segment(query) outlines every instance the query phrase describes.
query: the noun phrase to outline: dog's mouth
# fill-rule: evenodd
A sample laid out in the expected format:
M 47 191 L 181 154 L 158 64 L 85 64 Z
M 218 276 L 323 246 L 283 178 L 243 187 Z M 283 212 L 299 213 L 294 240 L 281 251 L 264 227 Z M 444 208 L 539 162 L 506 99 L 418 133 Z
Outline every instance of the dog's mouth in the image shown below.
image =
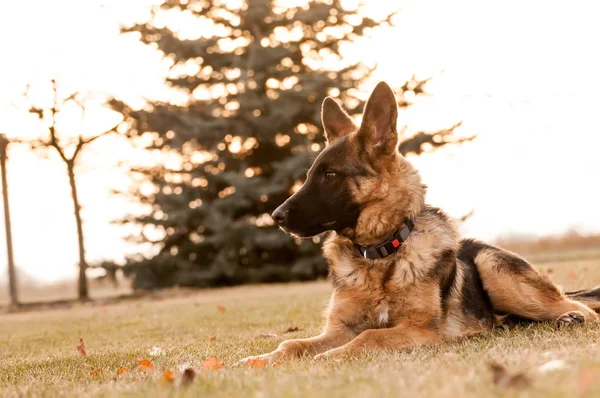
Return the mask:
M 337 220 L 327 222 L 313 225 L 312 227 L 304 228 L 295 228 L 288 225 L 284 226 L 279 226 L 279 228 L 285 232 L 290 234 L 298 238 L 309 238 L 330 230 L 334 230 L 337 223 Z
M 329 229 L 333 229 L 333 228 L 337 222 L 338 221 L 334 221 L 336 220 L 320 224 L 322 225 L 322 227 Z

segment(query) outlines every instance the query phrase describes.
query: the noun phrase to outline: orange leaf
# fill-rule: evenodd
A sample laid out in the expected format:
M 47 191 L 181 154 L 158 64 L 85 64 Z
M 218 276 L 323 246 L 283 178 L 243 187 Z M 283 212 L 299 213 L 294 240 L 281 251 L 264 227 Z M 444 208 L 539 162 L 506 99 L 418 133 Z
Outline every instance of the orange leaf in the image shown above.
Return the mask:
M 267 360 L 257 359 L 249 359 L 247 362 L 247 366 L 250 368 L 262 368 L 267 366 L 268 365 L 268 361 Z
M 577 278 L 576 277 L 576 276 L 575 272 L 571 271 L 568 275 L 568 278 L 573 279 Z
M 146 359 L 141 359 L 136 361 L 139 363 L 139 370 L 142 371 L 149 372 L 153 371 L 154 367 L 152 362 L 150 360 Z
M 216 341 L 217 340 L 217 336 L 211 336 L 209 340 L 212 342 Z
M 96 369 L 94 370 L 93 370 L 89 373 L 93 376 L 97 376 L 101 373 L 101 369 Z
M 77 346 L 77 349 L 81 356 L 87 356 L 87 354 L 86 352 L 83 338 L 80 338 L 79 343 Z
M 281 364 L 281 362 L 277 361 L 279 362 L 276 362 L 271 366 L 275 368 L 280 366 Z
M 128 368 L 125 368 L 123 367 L 117 370 L 117 375 L 120 375 L 128 373 Z
M 217 307 L 218 311 L 223 313 L 226 312 L 226 307 L 222 306 L 223 305 L 218 305 Z
M 171 384 L 173 383 L 175 378 L 173 372 L 170 370 L 166 370 L 163 374 L 161 378 L 161 381 L 164 383 Z
M 224 363 L 221 362 L 218 358 L 213 356 L 206 360 L 202 362 L 202 366 L 203 370 L 216 370 L 224 367 Z

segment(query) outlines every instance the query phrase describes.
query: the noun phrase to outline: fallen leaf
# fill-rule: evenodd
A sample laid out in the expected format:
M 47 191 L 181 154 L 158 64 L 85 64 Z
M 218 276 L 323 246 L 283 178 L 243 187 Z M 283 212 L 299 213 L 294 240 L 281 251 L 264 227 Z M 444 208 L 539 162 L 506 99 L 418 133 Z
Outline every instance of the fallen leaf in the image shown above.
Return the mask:
M 202 362 L 202 369 L 205 370 L 216 370 L 224 367 L 224 363 L 221 362 L 218 358 L 213 356 L 206 360 Z
M 282 333 L 287 333 L 298 332 L 300 329 L 297 327 L 290 327 L 285 331 Z
M 577 389 L 579 394 L 577 395 L 582 396 L 589 391 L 595 379 L 596 375 L 594 370 L 590 368 L 584 368 L 580 373 L 578 378 Z
M 218 311 L 223 313 L 226 312 L 226 307 L 222 306 L 223 305 L 218 305 L 217 307 Z
M 267 360 L 259 359 L 249 359 L 246 363 L 249 369 L 250 368 L 262 368 L 267 366 L 268 365 L 268 361 Z
M 184 370 L 182 375 L 181 384 L 185 386 L 191 384 L 194 380 L 196 376 L 196 372 L 191 368 L 188 368 Z
M 576 279 L 576 275 L 575 272 L 571 271 L 570 273 L 569 271 L 568 278 L 572 279 Z
M 97 376 L 101 373 L 101 369 L 96 369 L 94 370 L 93 370 L 89 373 L 93 376 Z
M 86 357 L 87 355 L 85 348 L 84 342 L 83 338 L 80 338 L 79 343 L 77 346 L 77 349 L 81 356 L 82 356 Z
M 528 377 L 523 373 L 510 374 L 507 368 L 503 365 L 496 363 L 490 363 L 489 367 L 492 373 L 493 381 L 496 386 L 500 388 L 516 388 L 520 389 L 528 387 L 531 383 Z
M 163 374 L 161 378 L 161 382 L 168 384 L 172 384 L 173 383 L 175 379 L 174 374 L 171 370 L 166 370 Z
M 279 362 L 275 362 L 272 366 L 272 367 L 276 368 L 280 366 L 281 364 L 281 362 L 277 361 Z
M 562 369 L 566 367 L 566 365 L 565 361 L 558 359 L 554 360 L 552 360 L 545 363 L 539 367 L 539 371 L 543 373 L 550 372 Z
M 261 334 L 257 336 L 256 335 L 255 340 L 264 339 L 275 339 L 279 338 L 279 336 L 275 334 Z
M 213 342 L 217 340 L 217 336 L 211 336 L 209 339 L 209 341 Z
M 149 355 L 152 357 L 163 356 L 165 355 L 165 351 L 161 348 L 157 346 L 153 346 L 151 350 L 149 351 Z
M 117 375 L 122 375 L 128 373 L 128 368 L 125 368 L 123 367 L 117 370 Z
M 150 360 L 146 359 L 140 359 L 136 361 L 139 363 L 139 370 L 142 371 L 149 372 L 153 371 L 154 367 L 152 362 Z

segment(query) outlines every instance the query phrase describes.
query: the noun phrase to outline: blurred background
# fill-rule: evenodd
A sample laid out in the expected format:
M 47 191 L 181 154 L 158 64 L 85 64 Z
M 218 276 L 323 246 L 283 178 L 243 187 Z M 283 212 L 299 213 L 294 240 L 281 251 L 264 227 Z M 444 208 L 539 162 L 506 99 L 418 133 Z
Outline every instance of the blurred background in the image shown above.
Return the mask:
M 6 185 L 2 192 L 9 208 L 12 253 L 7 252 L 7 228 L 0 228 L 0 304 L 23 303 L 118 296 L 141 290 L 174 287 L 204 287 L 325 278 L 328 269 L 320 254 L 321 237 L 299 242 L 275 228 L 268 214 L 301 186 L 306 170 L 323 147 L 319 106 L 327 94 L 338 98 L 358 122 L 367 95 L 377 82 L 384 79 L 395 89 L 400 106 L 401 152 L 419 169 L 428 188 L 428 203 L 441 207 L 456 218 L 464 235 L 490 240 L 540 261 L 600 256 L 600 194 L 598 176 L 600 61 L 595 50 L 600 33 L 596 2 L 521 1 L 489 2 L 476 1 L 296 0 L 60 0 L 0 3 L 1 72 L 0 77 L 0 128 Z

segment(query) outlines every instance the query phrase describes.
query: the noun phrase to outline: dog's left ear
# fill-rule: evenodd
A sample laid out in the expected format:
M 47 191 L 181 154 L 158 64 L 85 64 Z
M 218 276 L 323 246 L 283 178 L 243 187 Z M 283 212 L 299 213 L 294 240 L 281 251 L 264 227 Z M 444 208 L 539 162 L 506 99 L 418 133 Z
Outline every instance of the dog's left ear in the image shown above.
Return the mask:
M 326 97 L 322 106 L 322 121 L 327 142 L 330 144 L 339 139 L 357 130 L 353 121 L 334 99 L 330 97 Z
M 396 99 L 392 90 L 388 84 L 384 82 L 380 82 L 373 91 L 366 104 L 361 126 L 358 134 L 365 148 L 369 153 L 381 155 L 388 155 L 395 152 L 398 144 L 398 136 L 396 128 L 398 115 L 398 109 Z

